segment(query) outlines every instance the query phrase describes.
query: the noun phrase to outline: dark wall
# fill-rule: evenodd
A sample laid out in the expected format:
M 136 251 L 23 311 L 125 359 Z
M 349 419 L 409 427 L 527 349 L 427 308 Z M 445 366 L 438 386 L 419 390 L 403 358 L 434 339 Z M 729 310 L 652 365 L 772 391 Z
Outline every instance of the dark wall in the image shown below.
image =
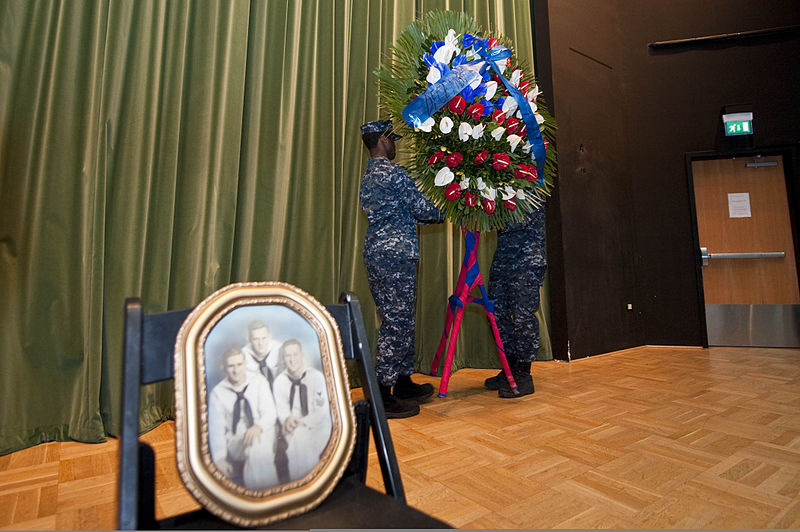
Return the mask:
M 548 219 L 554 356 L 575 358 L 643 344 L 702 345 L 704 336 L 702 310 L 698 295 L 689 190 L 685 165 L 686 152 L 726 149 L 719 112 L 724 105 L 746 103 L 753 106 L 755 147 L 797 145 L 800 138 L 800 33 L 797 28 L 763 37 L 695 43 L 658 49 L 648 47 L 648 43 L 799 25 L 800 17 L 797 0 L 775 0 L 766 4 L 743 0 L 673 0 L 651 1 L 535 0 L 534 15 L 538 75 L 544 87 L 558 124 L 559 191 L 549 204 Z

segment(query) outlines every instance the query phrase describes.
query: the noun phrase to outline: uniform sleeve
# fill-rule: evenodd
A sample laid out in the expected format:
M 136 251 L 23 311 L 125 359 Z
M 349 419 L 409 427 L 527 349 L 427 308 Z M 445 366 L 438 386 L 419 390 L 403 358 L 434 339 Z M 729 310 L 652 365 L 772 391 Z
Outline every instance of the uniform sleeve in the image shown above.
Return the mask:
M 521 221 L 510 225 L 502 229 L 502 232 L 517 232 L 522 230 L 526 228 L 530 225 L 530 221 L 531 219 L 529 215 Z
M 414 181 L 402 167 L 398 165 L 397 170 L 399 175 L 397 176 L 402 188 L 403 200 L 409 210 L 419 222 L 428 223 L 435 223 L 442 222 L 444 218 L 443 213 L 424 196 L 417 188 Z
M 511 232 L 520 231 L 526 229 L 536 222 L 538 218 L 544 214 L 544 205 L 540 205 L 519 222 L 508 226 L 501 231 L 506 232 Z
M 209 445 L 211 457 L 214 462 L 218 462 L 226 458 L 226 436 L 225 417 L 224 410 L 221 404 L 221 398 L 215 388 L 209 398 L 209 418 L 208 425 Z

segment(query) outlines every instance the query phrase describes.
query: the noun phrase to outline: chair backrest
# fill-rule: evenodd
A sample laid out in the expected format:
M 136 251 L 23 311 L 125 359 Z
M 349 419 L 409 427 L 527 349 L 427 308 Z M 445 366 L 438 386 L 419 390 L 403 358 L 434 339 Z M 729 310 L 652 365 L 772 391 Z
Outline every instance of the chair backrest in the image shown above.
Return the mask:
M 151 447 L 138 441 L 139 427 L 139 404 L 140 386 L 173 378 L 173 356 L 175 341 L 180 328 L 192 309 L 188 309 L 150 314 L 143 313 L 141 302 L 138 298 L 130 298 L 125 301 L 122 412 L 120 439 L 119 511 L 119 529 L 155 528 L 153 479 L 142 480 L 142 470 L 152 470 L 153 453 Z M 389 429 L 371 355 L 359 301 L 353 292 L 345 292 L 340 295 L 339 304 L 324 305 L 336 322 L 340 333 L 345 358 L 356 361 L 366 402 L 356 406 L 357 432 L 355 449 L 348 470 L 364 482 L 366 478 L 369 430 L 371 426 L 387 494 L 404 503 L 405 497 L 396 456 Z

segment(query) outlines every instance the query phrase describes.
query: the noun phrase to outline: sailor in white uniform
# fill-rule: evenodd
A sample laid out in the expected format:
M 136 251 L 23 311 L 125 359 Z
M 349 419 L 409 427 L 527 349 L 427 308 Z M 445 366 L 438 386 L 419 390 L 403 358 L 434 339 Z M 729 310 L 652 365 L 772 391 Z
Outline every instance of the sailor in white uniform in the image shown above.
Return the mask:
M 253 375 L 246 371 L 245 357 L 238 347 L 232 347 L 223 353 L 222 364 L 226 377 L 213 387 L 208 400 L 208 420 L 209 444 L 212 461 L 227 476 L 236 483 L 251 489 L 258 490 L 277 486 L 279 482 L 274 462 L 274 453 L 276 421 L 276 409 L 268 382 L 262 375 Z
M 332 427 L 332 421 L 326 384 L 323 373 L 307 364 L 302 346 L 298 340 L 290 339 L 283 343 L 280 352 L 287 369 L 275 378 L 274 387 L 274 397 L 280 423 L 288 444 L 287 453 L 291 480 L 299 480 L 309 473 L 319 461 L 330 439 Z

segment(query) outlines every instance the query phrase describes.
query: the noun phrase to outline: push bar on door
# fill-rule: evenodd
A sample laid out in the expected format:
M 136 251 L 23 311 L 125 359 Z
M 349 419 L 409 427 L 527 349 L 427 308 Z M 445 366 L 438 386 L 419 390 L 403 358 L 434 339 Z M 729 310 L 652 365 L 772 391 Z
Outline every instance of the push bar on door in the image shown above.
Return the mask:
M 710 259 L 747 259 L 770 258 L 785 258 L 785 252 L 749 252 L 727 253 L 709 253 L 707 248 L 701 247 L 700 249 L 702 262 L 703 266 L 707 266 Z

